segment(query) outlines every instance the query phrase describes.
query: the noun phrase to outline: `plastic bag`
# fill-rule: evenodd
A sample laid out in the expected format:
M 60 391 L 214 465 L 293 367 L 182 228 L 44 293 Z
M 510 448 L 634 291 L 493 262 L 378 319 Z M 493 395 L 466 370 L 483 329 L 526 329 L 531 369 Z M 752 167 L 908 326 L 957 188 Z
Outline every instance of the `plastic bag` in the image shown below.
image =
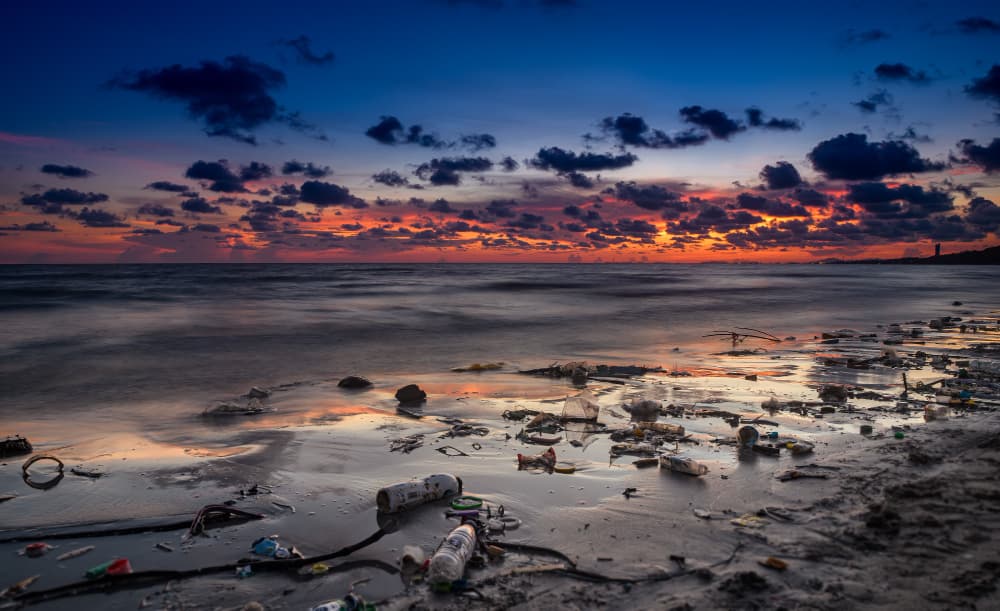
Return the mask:
M 596 420 L 600 409 L 599 405 L 593 396 L 589 391 L 583 391 L 580 395 L 573 397 L 567 398 L 564 405 L 562 415 L 562 419 L 583 420 Z

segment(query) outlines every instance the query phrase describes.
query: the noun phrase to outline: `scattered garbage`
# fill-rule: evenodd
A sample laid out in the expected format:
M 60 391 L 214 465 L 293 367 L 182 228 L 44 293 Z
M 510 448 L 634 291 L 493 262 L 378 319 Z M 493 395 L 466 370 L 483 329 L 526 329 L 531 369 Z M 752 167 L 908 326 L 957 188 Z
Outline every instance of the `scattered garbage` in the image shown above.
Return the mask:
M 436 448 L 436 452 L 437 451 L 445 455 L 450 457 L 463 456 L 468 456 L 467 453 L 451 445 L 447 445 Z
M 102 477 L 105 473 L 96 469 L 90 469 L 79 466 L 77 466 L 70 469 L 70 472 L 75 475 L 88 478 L 95 479 Z
M 788 567 L 788 563 L 780 559 L 773 557 L 769 557 L 762 560 L 758 560 L 759 564 L 765 567 L 781 571 L 785 571 Z
M 737 434 L 739 445 L 745 448 L 751 448 L 756 444 L 759 438 L 759 433 L 757 429 L 751 426 L 744 426 L 739 429 Z
M 58 561 L 63 561 L 75 558 L 83 555 L 95 549 L 95 546 L 91 545 L 74 549 L 66 552 L 57 556 L 56 559 Z
M 677 472 L 697 476 L 705 475 L 709 470 L 707 466 L 693 459 L 682 456 L 673 456 L 665 455 L 660 457 L 660 461 L 661 467 Z
M 64 478 L 64 465 L 62 461 L 54 456 L 44 455 L 35 455 L 22 464 L 22 478 L 24 482 L 32 488 L 44 490 L 52 488 L 58 484 Z M 31 466 L 38 462 L 46 460 L 56 462 L 58 470 L 54 476 L 47 480 L 37 481 L 28 470 Z
M 423 567 L 426 561 L 426 554 L 422 548 L 414 545 L 405 545 L 402 549 L 402 554 L 400 560 L 400 566 L 404 571 L 408 569 L 412 571 Z
M 25 454 L 29 453 L 33 451 L 33 446 L 26 438 L 18 435 L 12 437 L 8 436 L 2 441 L 0 441 L 0 458 Z
M 476 372 L 500 370 L 503 366 L 503 363 L 474 363 L 466 367 L 453 368 L 452 372 Z
M 427 395 L 417 384 L 409 384 L 398 389 L 395 394 L 395 397 L 400 404 L 418 404 L 423 403 L 426 399 Z
M 769 341 L 775 343 L 781 343 L 780 339 L 767 332 L 749 328 L 736 327 L 734 330 L 726 331 L 717 330 L 702 336 L 705 337 L 717 337 L 731 342 L 731 350 L 727 354 L 731 356 L 741 356 L 755 353 L 763 350 L 761 347 L 754 350 L 737 350 L 737 347 L 748 340 L 754 340 Z
M 848 398 L 848 391 L 843 385 L 825 385 L 818 391 L 821 399 L 825 401 L 840 403 L 846 402 Z
M 457 510 L 461 511 L 465 510 L 478 509 L 483 506 L 483 499 L 475 496 L 461 496 L 452 500 L 450 504 L 451 508 Z
M 570 474 L 575 473 L 576 469 L 576 465 L 570 462 L 564 461 L 559 461 L 552 466 L 552 470 L 556 473 L 565 474 Z
M 676 437 L 684 437 L 685 431 L 684 426 L 668 423 L 664 423 L 652 421 L 641 421 L 634 423 L 637 431 L 648 432 Z
M 42 557 L 46 553 L 54 547 L 43 542 L 38 542 L 36 543 L 29 544 L 17 554 L 22 555 L 32 558 Z
M 659 459 L 655 457 L 649 457 L 647 458 L 640 458 L 634 461 L 633 461 L 632 465 L 637 468 L 643 468 L 654 467 L 659 463 Z
M 462 493 L 462 482 L 460 478 L 450 474 L 435 474 L 419 480 L 397 483 L 383 488 L 378 491 L 376 497 L 376 503 L 380 512 L 385 513 L 395 513 L 407 510 L 432 501 Z
M 0 591 L 0 599 L 14 596 L 24 592 L 36 581 L 40 579 L 41 575 L 34 575 L 17 582 Z
M 600 406 L 594 397 L 590 392 L 586 390 L 574 397 L 567 398 L 564 404 L 561 419 L 568 421 L 595 421 L 599 415 Z
M 452 584 L 461 579 L 464 573 L 466 564 L 472 555 L 476 544 L 476 530 L 471 524 L 462 524 L 453 530 L 445 539 L 431 558 L 428 570 L 428 580 L 435 589 L 444 590 L 450 590 Z
M 637 398 L 633 398 L 630 404 L 621 406 L 625 411 L 630 414 L 633 420 L 650 421 L 655 421 L 662 407 L 662 403 L 656 401 Z
M 133 572 L 132 566 L 127 558 L 117 558 L 100 564 L 88 569 L 85 573 L 86 579 L 97 579 L 109 575 L 120 575 L 129 574 Z
M 237 578 L 241 579 L 250 578 L 253 574 L 252 567 L 249 565 L 244 565 L 236 568 L 235 570 L 235 574 Z
M 390 451 L 393 452 L 399 451 L 405 454 L 407 454 L 423 445 L 424 434 L 416 434 L 391 440 L 390 441 Z
M 546 452 L 532 456 L 528 456 L 518 453 L 517 457 L 519 469 L 535 468 L 552 469 L 556 463 L 556 454 L 554 449 L 550 447 Z
M 354 375 L 351 375 L 341 379 L 338 383 L 338 387 L 350 389 L 361 389 L 370 387 L 374 384 L 366 378 Z
M 924 421 L 945 420 L 949 418 L 950 412 L 948 405 L 926 405 L 924 409 Z
M 154 548 L 162 551 L 169 552 L 174 552 L 173 547 L 167 543 L 163 542 L 159 542 L 154 545 Z
M 874 430 L 872 425 L 865 424 L 860 426 L 860 435 L 872 435 Z
M 367 602 L 360 596 L 353 593 L 349 593 L 344 598 L 326 602 L 312 608 L 308 611 L 375 611 L 375 605 Z
M 250 390 L 246 395 L 250 399 L 262 399 L 270 397 L 271 391 L 254 386 Z
M 797 470 L 790 470 L 777 475 L 776 478 L 780 481 L 788 481 L 796 479 L 804 479 L 808 478 L 821 479 L 828 479 L 828 474 L 822 473 L 814 473 Z

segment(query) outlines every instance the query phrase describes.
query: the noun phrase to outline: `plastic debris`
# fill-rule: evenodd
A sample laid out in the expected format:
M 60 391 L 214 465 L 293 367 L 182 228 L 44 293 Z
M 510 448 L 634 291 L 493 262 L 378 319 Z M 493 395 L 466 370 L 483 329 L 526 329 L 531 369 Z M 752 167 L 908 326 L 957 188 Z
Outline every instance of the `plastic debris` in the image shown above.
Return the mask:
M 32 488 L 45 490 L 53 487 L 59 483 L 64 477 L 64 465 L 62 461 L 54 456 L 44 455 L 35 455 L 22 464 L 22 477 L 24 482 Z M 54 461 L 57 465 L 58 470 L 56 474 L 48 480 L 40 481 L 35 480 L 29 470 L 30 467 L 36 463 L 43 460 Z
M 632 465 L 637 468 L 643 468 L 654 467 L 659 463 L 659 459 L 655 457 L 649 457 L 647 458 L 640 458 L 634 461 L 633 461 Z
M 697 476 L 703 475 L 709 471 L 707 466 L 693 459 L 682 456 L 665 456 L 660 456 L 660 461 L 661 467 L 677 472 Z
M 643 431 L 650 431 L 657 434 L 671 435 L 677 437 L 682 437 L 686 434 L 683 426 L 674 424 L 651 421 L 640 421 L 635 423 L 636 428 Z
M 560 461 L 553 464 L 552 470 L 557 473 L 564 474 L 570 474 L 575 473 L 576 465 L 570 462 L 564 461 Z
M 564 404 L 561 419 L 568 420 L 593 421 L 597 419 L 600 410 L 600 406 L 590 392 L 586 390 L 574 397 L 567 398 Z
M 104 472 L 94 469 L 90 469 L 79 466 L 71 468 L 70 472 L 75 475 L 88 478 L 95 479 L 102 477 L 104 474 Z
M 436 500 L 455 495 L 460 494 L 462 490 L 462 482 L 460 478 L 450 474 L 433 474 L 421 480 L 397 483 L 383 488 L 377 492 L 376 501 L 379 511 L 383 513 L 397 513 Z
M 743 426 L 738 431 L 737 435 L 740 446 L 746 448 L 753 447 L 757 442 L 759 438 L 759 433 L 756 428 L 749 426 Z
M 23 593 L 27 588 L 41 577 L 41 575 L 34 575 L 17 582 L 0 591 L 0 598 L 4 598 Z
M 251 545 L 251 549 L 255 554 L 268 557 L 274 557 L 279 547 L 279 545 L 277 541 L 269 537 L 264 537 L 254 541 Z
M 236 568 L 235 570 L 235 574 L 237 578 L 241 579 L 250 578 L 253 574 L 251 565 L 244 565 Z
M 331 567 L 323 562 L 318 562 L 313 564 L 302 567 L 298 572 L 300 575 L 307 576 L 318 576 L 323 575 L 329 572 Z
M 95 546 L 91 545 L 74 549 L 66 552 L 56 557 L 56 561 L 63 561 L 78 557 L 83 555 L 95 549 Z
M 483 499 L 473 496 L 461 496 L 452 500 L 450 505 L 452 509 L 458 510 L 460 511 L 480 508 L 483 504 Z
M 120 575 L 131 574 L 133 570 L 132 566 L 127 558 L 120 558 L 111 562 L 106 571 L 106 575 Z
M 787 570 L 788 566 L 787 562 L 774 557 L 769 557 L 763 560 L 758 560 L 758 563 L 762 566 L 773 569 L 781 571 Z
M 748 513 L 736 518 L 730 520 L 730 523 L 737 526 L 754 529 L 761 528 L 768 523 L 762 518 L 752 513 Z
M 623 405 L 622 408 L 631 415 L 634 420 L 653 421 L 659 415 L 662 404 L 657 401 L 638 398 L 633 398 L 630 404 Z
M 432 557 L 428 569 L 428 580 L 437 589 L 449 589 L 454 582 L 460 580 L 464 573 L 466 564 L 472 555 L 476 544 L 476 530 L 471 524 L 464 524 L 451 531 L 444 541 Z
M 344 598 L 323 603 L 317 606 L 312 607 L 309 611 L 375 611 L 375 604 L 367 603 L 362 597 L 353 593 L 349 593 Z
M 466 367 L 453 368 L 452 372 L 476 372 L 500 370 L 503 366 L 503 363 L 474 363 Z
M 17 554 L 33 558 L 41 557 L 49 551 L 49 550 L 54 549 L 51 545 L 41 542 L 29 544 Z
M 552 469 L 556 462 L 556 454 L 553 448 L 550 447 L 547 451 L 541 454 L 530 456 L 523 455 L 519 453 L 517 456 L 518 464 L 520 469 L 529 468 L 537 468 Z
M 426 555 L 424 551 L 421 547 L 413 545 L 405 545 L 402 549 L 400 564 L 401 569 L 413 571 L 417 570 L 425 565 L 426 559 Z

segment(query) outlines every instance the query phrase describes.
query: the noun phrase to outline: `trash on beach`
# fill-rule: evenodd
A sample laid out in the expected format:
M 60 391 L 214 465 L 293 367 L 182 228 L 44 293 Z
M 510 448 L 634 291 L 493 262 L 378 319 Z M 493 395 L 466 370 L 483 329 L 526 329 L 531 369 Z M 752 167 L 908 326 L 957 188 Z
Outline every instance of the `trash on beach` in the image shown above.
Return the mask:
M 535 468 L 552 469 L 556 462 L 556 454 L 554 449 L 550 447 L 547 451 L 537 455 L 525 455 L 518 453 L 517 458 L 519 469 Z
M 105 473 L 96 469 L 90 469 L 80 466 L 70 468 L 70 472 L 75 475 L 88 478 L 95 479 L 102 477 Z
M 261 403 L 261 399 L 256 397 L 250 397 L 245 406 L 237 403 L 223 402 L 213 407 L 207 408 L 203 411 L 202 415 L 207 417 L 222 416 L 247 415 L 255 415 L 276 410 L 272 408 L 267 408 Z
M 0 503 L 1 503 L 12 500 L 18 497 L 16 496 L 18 495 L 10 494 L 6 494 L 4 495 L 0 495 Z
M 448 590 L 454 582 L 462 579 L 466 564 L 473 554 L 476 544 L 476 530 L 471 524 L 463 524 L 451 531 L 431 558 L 428 570 L 428 580 L 435 589 Z
M 567 398 L 564 404 L 561 417 L 563 420 L 586 421 L 593 421 L 597 419 L 599 413 L 600 407 L 594 397 L 590 392 L 585 390 L 577 396 Z
M 707 466 L 693 459 L 682 456 L 671 456 L 665 455 L 660 457 L 660 461 L 661 467 L 677 472 L 697 476 L 705 475 L 709 470 Z
M 769 557 L 762 560 L 758 560 L 759 564 L 765 567 L 781 571 L 787 570 L 788 566 L 787 562 L 777 558 L 773 557 Z
M 391 440 L 390 441 L 390 451 L 393 452 L 399 451 L 405 454 L 407 454 L 416 449 L 423 446 L 423 442 L 424 434 L 416 434 Z
M 482 498 L 471 496 L 461 496 L 452 500 L 450 504 L 451 508 L 457 511 L 464 511 L 476 509 L 477 510 L 482 507 L 484 502 Z
M 848 391 L 843 385 L 824 385 L 818 392 L 821 399 L 825 401 L 840 403 L 846 402 L 848 398 Z
M 753 452 L 768 456 L 778 456 L 780 453 L 780 448 L 774 445 L 757 443 L 752 446 L 751 449 Z
M 264 389 L 255 386 L 250 389 L 246 395 L 250 399 L 261 399 L 268 398 L 272 393 L 268 390 Z
M 811 473 L 793 469 L 784 472 L 776 476 L 776 479 L 783 482 L 798 479 L 805 479 L 809 478 L 816 479 L 828 479 L 828 474 L 822 473 Z
M 66 552 L 56 557 L 56 561 L 63 561 L 78 557 L 90 552 L 96 548 L 92 545 L 74 549 Z
M 323 562 L 318 562 L 313 564 L 304 566 L 299 569 L 298 574 L 304 576 L 318 576 L 323 575 L 329 572 L 331 567 Z
M 459 423 L 453 425 L 450 430 L 443 435 L 443 437 L 458 437 L 474 435 L 481 436 L 486 436 L 489 432 L 489 428 L 485 426 L 467 423 Z
M 417 384 L 409 384 L 398 389 L 395 394 L 395 398 L 400 404 L 407 405 L 411 405 L 423 403 L 426 399 L 427 395 Z
M 668 423 L 664 423 L 652 421 L 640 421 L 635 423 L 636 430 L 677 437 L 684 437 L 685 431 L 684 426 Z
M 466 367 L 453 368 L 451 372 L 476 372 L 500 370 L 503 366 L 503 363 L 474 363 Z
M 650 443 L 618 443 L 611 446 L 609 452 L 611 456 L 615 457 L 623 455 L 648 456 L 652 456 L 656 454 L 657 450 L 656 446 Z
M 254 541 L 251 545 L 252 552 L 258 555 L 269 557 L 274 557 L 279 545 L 275 539 L 270 537 L 263 537 Z
M 655 457 L 647 457 L 645 458 L 640 458 L 634 461 L 633 461 L 632 465 L 637 468 L 644 468 L 655 467 L 659 463 L 659 459 Z
M 810 453 L 814 451 L 814 447 L 811 443 L 803 441 L 796 441 L 792 442 L 788 442 L 786 445 L 793 455 L 801 455 Z
M 18 435 L 12 437 L 8 436 L 2 441 L 0 441 L 0 458 L 25 454 L 29 453 L 33 451 L 33 446 L 25 437 Z
M 236 577 L 240 579 L 250 578 L 253 574 L 251 565 L 244 565 L 242 566 L 236 567 L 235 572 Z
M 49 550 L 54 549 L 53 546 L 43 542 L 38 542 L 36 543 L 29 544 L 22 549 L 18 554 L 32 558 L 40 557 L 47 553 Z
M 576 464 L 566 461 L 558 461 L 552 466 L 552 470 L 557 473 L 564 474 L 570 474 L 575 473 L 576 469 Z
M 437 451 L 445 455 L 450 457 L 463 456 L 468 456 L 468 454 L 461 450 L 450 445 L 449 445 L 436 448 L 436 452 Z
M 558 443 L 562 440 L 562 436 L 526 433 L 522 430 L 517 434 L 516 438 L 527 443 L 542 445 L 553 445 Z
M 538 410 L 524 409 L 520 409 L 518 410 L 505 410 L 502 414 L 502 419 L 509 420 L 519 421 L 529 416 L 535 416 L 539 414 Z
M 731 524 L 742 527 L 756 529 L 766 526 L 767 522 L 762 518 L 752 513 L 748 513 L 730 520 Z
M 727 340 L 731 342 L 731 350 L 725 354 L 732 356 L 741 356 L 753 354 L 763 350 L 761 347 L 754 350 L 737 350 L 737 346 L 742 344 L 748 340 L 755 340 L 768 341 L 776 343 L 782 342 L 779 338 L 767 332 L 750 328 L 737 327 L 732 330 L 727 331 L 717 330 L 701 337 L 717 337 L 725 341 Z
M 737 436 L 740 447 L 751 448 L 756 444 L 759 438 L 759 433 L 756 428 L 749 426 L 743 426 L 738 431 Z
M 400 559 L 400 566 L 403 571 L 415 571 L 420 569 L 425 563 L 426 559 L 426 555 L 424 551 L 421 547 L 414 545 L 403 545 L 402 552 Z
M 184 538 L 188 538 L 203 533 L 207 522 L 211 521 L 215 521 L 222 517 L 229 519 L 235 518 L 241 520 L 258 520 L 263 519 L 264 515 L 249 512 L 224 505 L 213 505 L 215 504 L 202 507 L 195 516 Z
M 526 429 L 536 429 L 550 427 L 558 427 L 560 423 L 560 418 L 554 414 L 547 412 L 541 412 L 536 414 L 534 418 L 526 425 Z
M 309 611 L 374 611 L 376 607 L 374 604 L 366 602 L 361 596 L 350 592 L 341 599 L 332 600 L 310 608 Z
M 697 517 L 701 519 L 710 520 L 712 516 L 711 512 L 707 510 L 697 508 L 693 510 L 693 514 Z
M 659 414 L 662 407 L 662 403 L 652 400 L 642 399 L 637 397 L 632 399 L 631 403 L 622 405 L 622 409 L 629 413 L 633 420 L 648 421 L 654 421 Z
M 22 464 L 22 480 L 29 486 L 36 489 L 47 490 L 57 485 L 64 478 L 64 465 L 62 461 L 54 456 L 44 455 L 35 455 Z M 57 465 L 57 472 L 54 476 L 47 480 L 37 481 L 29 471 L 29 468 L 36 463 L 43 460 L 48 461 L 54 461 Z
M 351 375 L 341 379 L 338 383 L 338 388 L 357 389 L 367 388 L 373 385 L 371 381 L 366 378 L 359 376 Z
M 164 542 L 159 542 L 154 545 L 154 548 L 162 551 L 169 552 L 174 552 L 173 547 L 168 544 Z
M 133 570 L 127 558 L 118 558 L 100 564 L 88 569 L 85 573 L 86 579 L 97 579 L 109 575 L 118 575 L 131 574 Z
M 944 420 L 949 418 L 950 410 L 947 405 L 926 405 L 924 409 L 924 417 L 925 421 Z
M 410 509 L 426 503 L 462 493 L 462 482 L 460 478 L 450 474 L 433 474 L 423 479 L 397 483 L 381 488 L 376 495 L 376 504 L 380 513 L 395 513 Z
M 41 577 L 41 575 L 34 575 L 17 582 L 0 591 L 0 599 L 14 596 L 23 593 L 27 588 Z

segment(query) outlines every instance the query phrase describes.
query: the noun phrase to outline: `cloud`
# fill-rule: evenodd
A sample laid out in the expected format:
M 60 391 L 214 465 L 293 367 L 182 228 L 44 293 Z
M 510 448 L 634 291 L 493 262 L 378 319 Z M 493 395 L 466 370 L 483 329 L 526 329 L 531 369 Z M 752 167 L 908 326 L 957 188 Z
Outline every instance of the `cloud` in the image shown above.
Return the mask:
M 485 211 L 491 215 L 500 218 L 515 218 L 517 213 L 512 209 L 517 206 L 517 202 L 513 200 L 493 200 L 486 206 Z
M 742 229 L 763 221 L 762 217 L 753 214 L 744 210 L 730 212 L 716 205 L 708 204 L 694 217 L 678 221 L 669 225 L 668 230 L 672 234 L 689 233 L 699 235 L 703 235 L 713 231 L 718 233 L 722 233 Z
M 878 110 L 880 106 L 891 106 L 893 102 L 893 97 L 886 90 L 882 89 L 870 94 L 866 99 L 851 103 L 865 113 L 874 113 Z
M 332 170 L 327 166 L 323 166 L 315 165 L 311 162 L 304 163 L 293 159 L 293 160 L 284 163 L 281 171 L 283 175 L 288 175 L 301 174 L 310 178 L 322 178 L 332 174 Z
M 516 171 L 519 167 L 519 163 L 512 157 L 506 155 L 499 163 L 499 164 L 504 172 L 512 172 Z
M 967 85 L 964 89 L 967 94 L 973 97 L 991 99 L 995 102 L 1000 102 L 1000 64 L 994 64 L 986 75 L 980 78 L 974 79 L 971 84 Z
M 145 203 L 137 210 L 137 214 L 160 217 L 173 217 L 175 213 L 174 209 L 162 205 L 157 203 Z
M 240 169 L 240 173 L 239 177 L 241 181 L 247 182 L 260 180 L 272 176 L 273 172 L 272 168 L 269 165 L 254 161 L 247 166 L 242 166 Z
M 586 175 L 579 172 L 570 172 L 563 175 L 569 180 L 569 181 L 572 186 L 583 189 L 590 189 L 595 186 L 595 182 Z
M 789 195 L 794 200 L 807 207 L 815 207 L 824 208 L 828 205 L 829 201 L 828 197 L 824 194 L 813 189 L 797 189 Z
M 965 158 L 953 158 L 956 162 L 973 164 L 978 166 L 986 173 L 990 174 L 1000 171 L 1000 138 L 994 138 L 990 144 L 986 146 L 977 145 L 973 140 L 969 139 L 961 140 L 958 144 L 959 149 Z
M 473 152 L 489 148 L 495 148 L 497 144 L 495 136 L 485 133 L 475 134 L 463 135 L 460 139 L 459 143 Z
M 220 233 L 221 229 L 218 225 L 210 224 L 202 224 L 200 223 L 195 225 L 190 228 L 191 231 L 203 232 L 212 233 Z
M 211 214 L 223 214 L 221 207 L 212 205 L 203 198 L 198 197 L 185 200 L 181 204 L 181 208 L 186 211 L 194 213 Z
M 226 57 L 222 62 L 203 60 L 197 67 L 185 67 L 177 64 L 163 68 L 139 70 L 116 77 L 108 83 L 109 87 L 150 94 L 155 97 L 185 103 L 190 117 L 202 121 L 206 135 L 226 137 L 252 145 L 257 143 L 254 130 L 266 124 L 275 122 L 284 123 L 298 131 L 316 134 L 315 128 L 302 120 L 298 114 L 283 111 L 271 94 L 273 90 L 283 87 L 286 82 L 284 73 L 272 67 L 240 55 Z
M 328 51 L 319 56 L 311 50 L 311 39 L 305 35 L 301 35 L 293 39 L 283 39 L 277 42 L 294 50 L 297 54 L 297 58 L 300 63 L 314 65 L 325 65 L 333 62 L 335 57 L 332 51 Z
M 168 181 L 157 181 L 148 184 L 143 188 L 148 189 L 168 192 L 183 193 L 190 191 L 190 187 L 180 184 L 173 183 Z
M 954 210 L 953 200 L 947 192 L 934 189 L 926 190 L 919 185 L 902 184 L 896 187 L 891 187 L 881 182 L 868 182 L 851 185 L 846 199 L 862 206 L 865 211 L 881 219 L 897 218 L 902 219 L 926 218 L 932 214 Z
M 891 140 L 909 140 L 914 142 L 927 143 L 933 142 L 932 138 L 927 135 L 918 133 L 914 126 L 908 126 L 902 133 L 898 134 L 890 132 L 887 137 Z
M 422 147 L 439 149 L 448 147 L 450 144 L 438 138 L 435 134 L 425 133 L 421 125 L 413 125 L 407 128 L 394 116 L 382 116 L 380 122 L 366 130 L 365 134 L 380 143 L 387 145 L 414 144 Z
M 840 45 L 845 47 L 855 45 L 862 45 L 872 43 L 890 38 L 890 34 L 880 29 L 872 29 L 859 32 L 852 29 L 844 33 L 841 37 Z
M 634 181 L 616 183 L 613 189 L 604 191 L 620 200 L 630 202 L 641 208 L 654 211 L 677 212 L 687 211 L 687 204 L 680 199 L 681 195 L 658 185 L 639 185 Z
M 998 206 L 991 201 L 981 197 L 977 197 L 969 202 L 968 209 L 966 216 L 967 221 L 985 231 L 997 233 L 1000 229 L 1000 206 Z
M 970 17 L 955 22 L 960 31 L 967 34 L 988 33 L 995 34 L 1000 33 L 1000 24 L 985 17 Z
M 319 208 L 330 206 L 340 206 L 360 209 L 368 206 L 364 200 L 350 194 L 350 189 L 331 183 L 316 181 L 306 181 L 300 188 L 300 201 L 313 204 Z
M 35 194 L 22 197 L 21 204 L 41 208 L 44 213 L 58 213 L 62 211 L 61 205 L 81 205 L 105 202 L 109 199 L 108 195 L 101 193 L 85 192 L 66 188 L 62 189 L 50 189 L 41 194 Z
M 909 66 L 902 63 L 881 63 L 873 70 L 877 79 L 885 81 L 906 81 L 918 84 L 928 83 L 931 80 L 923 70 L 918 71 Z
M 772 199 L 753 195 L 749 193 L 742 193 L 737 196 L 736 204 L 738 208 L 759 212 L 775 217 L 807 217 L 812 215 L 802 205 L 793 205 L 779 199 Z
M 39 169 L 42 173 L 55 175 L 61 178 L 86 178 L 94 175 L 94 173 L 86 169 L 80 167 L 69 165 L 45 164 Z
M 218 192 L 241 192 L 245 191 L 242 180 L 228 166 L 228 162 L 222 159 L 217 162 L 210 162 L 199 160 L 192 164 L 186 171 L 185 176 L 190 179 L 211 181 L 210 190 Z
M 625 153 L 618 155 L 612 153 L 598 154 L 587 152 L 579 154 L 556 147 L 541 148 L 533 159 L 528 160 L 528 164 L 536 169 L 553 171 L 559 174 L 567 174 L 573 172 L 612 170 L 632 166 L 639 158 L 631 153 Z
M 103 210 L 95 209 L 91 209 L 86 207 L 71 216 L 75 217 L 83 226 L 94 228 L 126 228 L 131 226 L 123 221 L 123 219 L 112 213 Z
M 661 130 L 650 128 L 643 118 L 629 113 L 625 113 L 616 117 L 604 117 L 599 124 L 603 132 L 614 136 L 621 145 L 650 148 L 660 148 L 673 149 L 702 144 L 709 139 L 708 134 L 695 130 L 687 130 L 671 137 Z
M 920 157 L 918 151 L 908 144 L 901 141 L 868 142 L 866 134 L 848 133 L 818 143 L 807 156 L 814 169 L 830 179 L 859 180 L 875 180 L 885 176 L 941 170 L 946 166 Z
M 454 158 L 435 158 L 418 166 L 414 174 L 423 180 L 427 180 L 437 186 L 455 186 L 460 184 L 460 173 L 475 173 L 489 171 L 493 166 L 493 162 L 483 157 L 456 157 Z
M 432 212 L 443 213 L 452 213 L 457 211 L 451 207 L 448 201 L 442 198 L 440 198 L 435 201 L 429 206 L 428 210 Z
M 711 109 L 705 109 L 698 105 L 681 108 L 680 113 L 684 121 L 706 129 L 716 138 L 726 140 L 731 136 L 746 129 L 741 122 L 730 118 L 722 111 Z
M 53 224 L 47 221 L 31 223 L 19 225 L 0 226 L 0 231 L 22 231 L 45 232 L 60 232 L 61 230 Z
M 802 182 L 801 176 L 795 167 L 791 163 L 784 161 L 778 161 L 774 166 L 770 165 L 764 166 L 759 175 L 766 185 L 768 189 L 774 190 L 791 188 L 799 186 Z
M 747 117 L 750 126 L 779 131 L 798 131 L 803 128 L 799 120 L 786 118 L 781 119 L 777 118 L 764 119 L 762 110 L 756 107 L 752 107 L 745 110 Z
M 394 170 L 387 169 L 372 175 L 372 180 L 378 183 L 391 187 L 401 187 L 410 185 L 408 179 Z

